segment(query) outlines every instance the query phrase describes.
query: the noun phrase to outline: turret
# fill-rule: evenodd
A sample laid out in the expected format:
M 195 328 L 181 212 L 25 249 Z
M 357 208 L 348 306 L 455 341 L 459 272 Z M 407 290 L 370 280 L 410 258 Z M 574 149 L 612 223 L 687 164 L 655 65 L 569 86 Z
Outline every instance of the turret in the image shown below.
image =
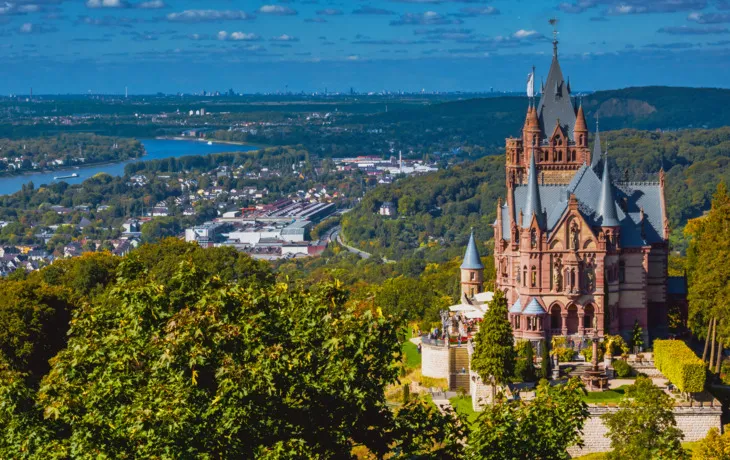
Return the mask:
M 542 213 L 542 207 L 540 199 L 536 166 L 535 161 L 535 152 L 534 148 L 530 156 L 530 162 L 527 187 L 527 195 L 523 217 L 521 223 L 523 228 L 529 228 L 534 214 L 537 218 L 538 224 L 542 229 Z
M 574 128 L 574 137 L 575 142 L 578 147 L 587 147 L 587 141 L 588 129 L 587 127 L 583 109 L 581 104 L 578 110 L 576 118 L 576 122 Z
M 523 130 L 524 146 L 526 147 L 530 146 L 535 147 L 539 145 L 540 137 L 540 130 L 539 121 L 536 108 L 533 106 L 529 106 Z
M 596 131 L 593 149 L 592 156 L 591 166 L 595 169 L 598 165 L 600 161 L 602 154 L 600 139 L 600 135 L 599 131 L 598 120 L 596 120 Z
M 606 154 L 604 162 L 602 178 L 601 193 L 598 206 L 598 210 L 599 214 L 602 218 L 601 227 L 616 227 L 620 226 L 616 205 L 613 193 L 608 164 L 608 157 Z
M 482 291 L 484 266 L 481 261 L 476 245 L 473 231 L 472 231 L 465 254 L 463 262 L 460 267 L 461 271 L 461 281 L 462 301 L 466 301 Z

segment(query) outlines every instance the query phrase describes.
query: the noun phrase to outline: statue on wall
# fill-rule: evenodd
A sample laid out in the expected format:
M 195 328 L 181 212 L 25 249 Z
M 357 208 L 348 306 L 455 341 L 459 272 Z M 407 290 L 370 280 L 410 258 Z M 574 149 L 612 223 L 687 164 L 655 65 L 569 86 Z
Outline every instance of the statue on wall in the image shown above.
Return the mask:
M 593 292 L 593 291 L 595 287 L 595 273 L 593 268 L 591 267 L 590 267 L 586 269 L 585 279 L 586 277 L 586 291 L 589 292 Z
M 578 227 L 574 222 L 570 230 L 571 235 L 570 236 L 570 241 L 572 249 L 578 250 L 579 248 L 579 231 Z
M 553 278 L 553 287 L 555 292 L 562 292 L 562 280 L 561 267 L 560 260 L 557 260 L 554 265 Z

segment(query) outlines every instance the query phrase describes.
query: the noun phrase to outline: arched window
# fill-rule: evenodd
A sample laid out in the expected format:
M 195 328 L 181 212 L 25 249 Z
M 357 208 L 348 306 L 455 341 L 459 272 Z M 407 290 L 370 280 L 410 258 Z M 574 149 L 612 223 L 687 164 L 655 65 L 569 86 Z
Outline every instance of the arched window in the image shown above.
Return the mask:
M 532 266 L 531 269 L 531 287 L 537 287 L 537 271 L 536 266 Z
M 525 265 L 523 268 L 523 287 L 527 286 L 526 285 L 528 275 L 527 274 L 527 268 Z
M 476 277 L 476 272 L 472 271 L 470 273 L 470 281 L 475 281 Z
M 537 146 L 537 135 L 533 135 L 532 144 L 533 146 Z

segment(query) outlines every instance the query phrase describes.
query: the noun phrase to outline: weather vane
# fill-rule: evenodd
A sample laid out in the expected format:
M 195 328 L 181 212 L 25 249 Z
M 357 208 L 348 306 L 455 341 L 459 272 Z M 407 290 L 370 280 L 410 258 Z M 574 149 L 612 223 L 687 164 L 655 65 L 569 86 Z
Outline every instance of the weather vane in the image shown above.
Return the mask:
M 557 18 L 554 17 L 549 20 L 549 24 L 553 26 L 553 34 L 554 38 L 553 42 L 554 48 L 554 55 L 557 56 L 557 46 L 558 42 L 557 38 L 558 34 L 557 25 L 559 21 Z

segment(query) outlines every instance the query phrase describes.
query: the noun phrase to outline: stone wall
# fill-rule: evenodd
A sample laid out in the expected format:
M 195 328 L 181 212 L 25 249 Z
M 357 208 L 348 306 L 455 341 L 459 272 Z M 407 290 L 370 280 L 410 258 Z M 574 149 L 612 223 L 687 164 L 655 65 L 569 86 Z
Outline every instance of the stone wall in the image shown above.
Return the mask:
M 491 400 L 491 386 L 484 384 L 478 374 L 474 371 L 470 371 L 470 391 L 472 402 L 472 407 L 475 412 L 481 412 L 483 409 L 485 404 Z
M 423 343 L 422 346 L 422 375 L 426 377 L 449 379 L 449 347 L 430 345 Z
M 675 407 L 674 414 L 678 426 L 685 435 L 684 442 L 696 441 L 705 437 L 712 427 L 722 430 L 721 419 L 722 410 L 719 402 L 715 401 L 711 407 L 705 405 L 701 407 Z M 607 430 L 600 417 L 607 412 L 616 411 L 616 408 L 593 405 L 589 407 L 590 416 L 586 421 L 583 429 L 585 446 L 582 450 L 574 447 L 569 449 L 570 455 L 574 457 L 597 452 L 603 452 L 611 450 L 610 441 L 606 438 Z

